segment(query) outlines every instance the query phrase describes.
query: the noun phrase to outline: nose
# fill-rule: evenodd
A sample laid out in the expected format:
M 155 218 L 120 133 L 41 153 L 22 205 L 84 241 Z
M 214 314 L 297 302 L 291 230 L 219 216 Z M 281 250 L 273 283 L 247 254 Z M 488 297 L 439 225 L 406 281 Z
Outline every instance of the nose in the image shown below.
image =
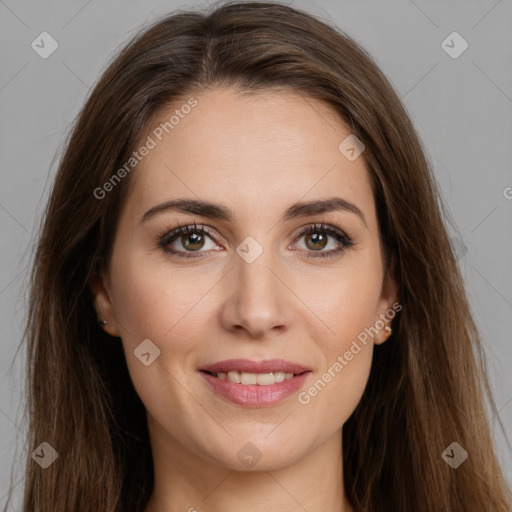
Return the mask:
M 286 331 L 290 328 L 290 324 L 293 305 L 291 301 L 292 293 L 286 285 L 286 277 L 282 268 L 271 256 L 270 251 L 265 251 L 254 261 L 248 262 L 238 255 L 234 255 L 234 267 L 226 278 L 224 285 L 226 290 L 225 299 L 221 307 L 220 314 L 221 323 L 226 330 L 248 338 L 261 339 L 268 339 Z

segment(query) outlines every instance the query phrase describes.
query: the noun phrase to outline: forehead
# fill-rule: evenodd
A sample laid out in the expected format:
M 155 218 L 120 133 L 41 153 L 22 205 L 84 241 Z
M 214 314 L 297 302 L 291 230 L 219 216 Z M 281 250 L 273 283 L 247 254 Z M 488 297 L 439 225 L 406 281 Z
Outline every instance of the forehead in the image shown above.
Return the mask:
M 180 197 L 206 199 L 227 204 L 243 218 L 283 209 L 302 198 L 309 200 L 336 195 L 355 203 L 371 218 L 374 214 L 373 197 L 368 173 L 363 156 L 351 161 L 340 152 L 338 145 L 352 133 L 341 121 L 329 106 L 320 101 L 290 92 L 270 91 L 247 95 L 223 88 L 184 97 L 158 113 L 149 132 L 154 147 L 142 159 L 132 177 L 127 207 L 135 215 L 157 203 Z M 183 107 L 195 103 L 192 109 Z

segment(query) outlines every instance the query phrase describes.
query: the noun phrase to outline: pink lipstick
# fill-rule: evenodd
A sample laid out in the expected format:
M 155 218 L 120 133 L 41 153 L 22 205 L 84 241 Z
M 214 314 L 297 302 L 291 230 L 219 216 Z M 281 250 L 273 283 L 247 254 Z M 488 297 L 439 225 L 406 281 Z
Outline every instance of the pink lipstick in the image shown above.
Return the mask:
M 215 393 L 239 405 L 247 407 L 265 407 L 273 405 L 283 400 L 297 391 L 302 387 L 311 370 L 299 364 L 279 359 L 258 361 L 243 359 L 231 359 L 202 367 L 199 372 Z

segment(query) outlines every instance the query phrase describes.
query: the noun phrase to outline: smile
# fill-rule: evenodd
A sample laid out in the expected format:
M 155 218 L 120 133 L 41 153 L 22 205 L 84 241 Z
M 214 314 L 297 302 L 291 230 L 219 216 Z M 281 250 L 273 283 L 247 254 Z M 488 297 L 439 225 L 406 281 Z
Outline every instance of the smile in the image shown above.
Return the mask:
M 199 370 L 200 375 L 204 378 L 210 390 L 216 395 L 233 403 L 247 407 L 266 407 L 274 405 L 284 400 L 291 395 L 300 390 L 311 371 L 304 366 L 277 359 L 264 361 L 234 360 L 223 361 L 203 368 Z

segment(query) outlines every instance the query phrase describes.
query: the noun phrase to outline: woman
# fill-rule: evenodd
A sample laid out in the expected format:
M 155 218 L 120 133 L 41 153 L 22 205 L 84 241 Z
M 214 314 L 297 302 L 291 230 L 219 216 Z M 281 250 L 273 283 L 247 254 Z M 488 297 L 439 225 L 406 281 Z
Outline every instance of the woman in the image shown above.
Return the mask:
M 511 498 L 495 454 L 484 406 L 486 396 L 496 414 L 484 369 L 480 341 L 438 204 L 443 205 L 419 139 L 395 92 L 369 56 L 345 34 L 301 11 L 275 3 L 234 3 L 220 6 L 207 15 L 191 12 L 172 14 L 140 33 L 108 67 L 81 112 L 63 155 L 42 226 L 32 275 L 30 312 L 27 328 L 30 420 L 24 510 L 137 511 L 325 510 L 334 511 L 510 511 Z

